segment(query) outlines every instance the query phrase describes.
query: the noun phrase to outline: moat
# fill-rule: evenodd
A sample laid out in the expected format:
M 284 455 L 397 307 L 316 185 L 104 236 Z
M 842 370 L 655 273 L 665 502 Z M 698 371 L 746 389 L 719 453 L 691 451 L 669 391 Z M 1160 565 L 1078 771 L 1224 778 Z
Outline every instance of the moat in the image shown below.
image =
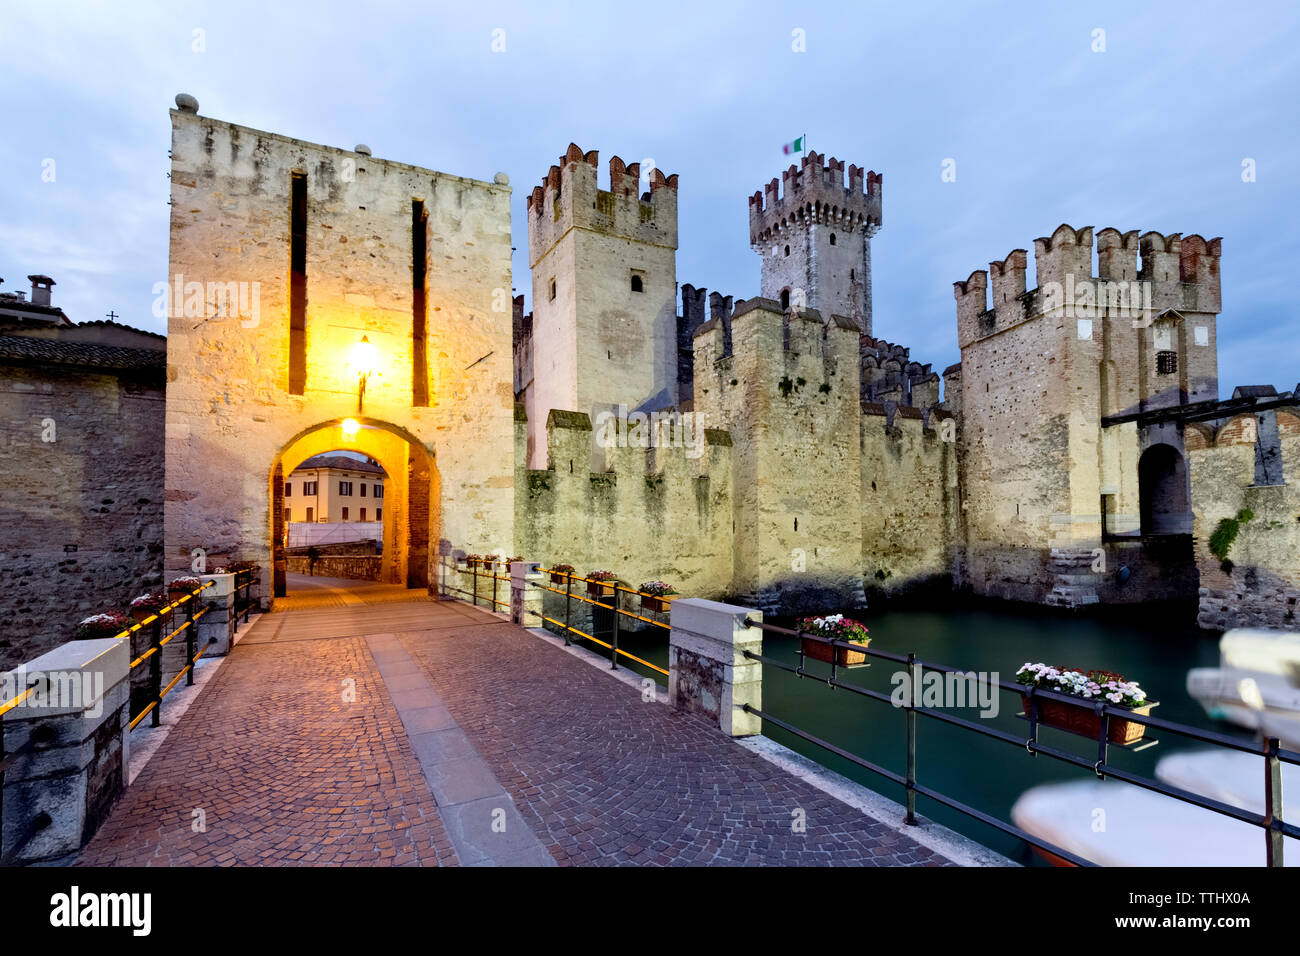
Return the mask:
M 1083 669 L 1106 668 L 1138 681 L 1160 705 L 1154 716 L 1233 734 L 1235 728 L 1211 720 L 1185 690 L 1187 670 L 1218 663 L 1218 635 L 1196 628 L 1193 614 L 1139 609 L 1095 618 L 1039 613 L 1013 606 L 980 605 L 941 611 L 910 609 L 845 612 L 870 626 L 873 647 L 978 672 L 995 673 L 1009 681 L 1025 661 L 1044 661 Z M 917 778 L 924 784 L 1003 820 L 1009 820 L 1010 807 L 1025 790 L 1043 783 L 1089 779 L 1083 770 L 933 721 L 920 722 Z M 905 717 L 902 710 L 795 676 L 775 666 L 763 667 L 763 710 L 854 754 L 901 773 L 905 766 Z M 921 797 L 918 811 L 1020 862 L 1037 866 L 1043 862 L 1019 841 Z M 898 802 L 904 799 L 902 788 L 770 724 L 765 735 Z M 1134 754 L 1112 747 L 1112 760 L 1124 769 L 1153 776 L 1156 761 L 1174 751 L 1196 747 L 1171 734 L 1159 734 L 1160 745 Z M 894 665 L 877 660 L 870 667 L 839 671 L 839 679 L 887 694 L 894 690 Z M 660 666 L 667 667 L 667 640 L 658 633 L 621 634 L 620 646 Z M 1016 696 L 1002 692 L 992 725 L 1018 735 L 1027 731 Z M 794 640 L 766 636 L 763 655 L 797 664 L 798 648 Z M 1087 754 L 1088 742 L 1044 728 L 1043 741 Z M 828 674 L 828 665 L 809 661 L 807 669 Z M 953 712 L 972 720 L 978 712 L 969 707 Z M 769 618 L 775 623 L 790 626 L 790 620 Z

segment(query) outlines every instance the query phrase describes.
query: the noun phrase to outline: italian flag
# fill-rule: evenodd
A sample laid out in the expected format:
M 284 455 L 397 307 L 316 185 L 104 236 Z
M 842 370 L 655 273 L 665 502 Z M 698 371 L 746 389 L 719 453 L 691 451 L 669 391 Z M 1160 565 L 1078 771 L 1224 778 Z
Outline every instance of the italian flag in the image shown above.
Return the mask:
M 804 151 L 806 135 L 801 136 L 783 146 L 783 154 L 788 155 Z

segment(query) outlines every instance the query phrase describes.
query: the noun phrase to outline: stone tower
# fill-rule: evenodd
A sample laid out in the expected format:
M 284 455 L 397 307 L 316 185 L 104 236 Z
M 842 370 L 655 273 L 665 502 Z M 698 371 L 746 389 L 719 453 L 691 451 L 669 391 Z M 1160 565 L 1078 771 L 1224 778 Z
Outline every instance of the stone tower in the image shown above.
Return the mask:
M 969 584 L 978 593 L 1013 599 L 1069 605 L 1185 597 L 1196 579 L 1189 563 L 1192 519 L 1182 425 L 1163 411 L 1217 400 L 1217 315 L 1220 309 L 1220 239 L 1105 229 L 1095 232 L 1062 224 L 1049 236 L 1035 240 L 1036 288 L 1027 287 L 1028 252 L 1021 248 L 954 285 L 960 349 L 960 426 Z
M 841 315 L 852 319 L 863 334 L 872 335 L 871 239 L 882 226 L 882 175 L 849 164 L 847 186 L 844 163 L 832 157 L 827 162 L 821 154 L 809 153 L 798 168 L 792 164 L 782 175 L 780 188 L 775 178 L 761 191 L 754 192 L 749 201 L 751 247 L 762 256 L 761 295 L 788 308 L 791 304 L 819 310 L 823 315 Z
M 528 458 L 530 467 L 546 468 L 545 425 L 550 409 L 577 411 L 596 417 L 604 410 L 651 411 L 678 403 L 675 251 L 677 247 L 677 175 L 666 176 L 658 168 L 648 171 L 649 190 L 639 194 L 640 164 L 625 165 L 617 156 L 609 161 L 609 190 L 597 186 L 598 153 L 571 145 L 528 199 L 529 260 L 532 276 L 534 381 L 526 396 L 529 425 Z

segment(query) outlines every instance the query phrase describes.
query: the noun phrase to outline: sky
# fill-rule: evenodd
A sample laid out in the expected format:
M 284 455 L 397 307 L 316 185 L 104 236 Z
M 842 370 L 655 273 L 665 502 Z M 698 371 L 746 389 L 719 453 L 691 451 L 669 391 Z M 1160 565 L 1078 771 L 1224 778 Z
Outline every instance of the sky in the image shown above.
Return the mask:
M 677 281 L 747 299 L 759 293 L 759 258 L 749 247 L 747 197 L 789 164 L 781 145 L 806 132 L 811 149 L 884 174 L 884 227 L 872 243 L 875 335 L 911 347 L 912 358 L 942 368 L 959 359 L 952 283 L 1067 223 L 1223 237 L 1220 393 L 1226 398 L 1234 385 L 1270 383 L 1289 391 L 1300 379 L 1300 339 L 1292 333 L 1300 203 L 1300 6 L 1293 3 L 764 3 L 250 3 L 6 2 L 0 10 L 0 257 L 1 291 L 27 290 L 30 272 L 55 278 L 54 301 L 76 322 L 106 317 L 158 332 L 152 287 L 167 277 L 169 110 L 178 91 L 197 97 L 203 115 L 341 148 L 367 143 L 376 156 L 488 181 L 503 170 L 513 185 L 514 286 L 529 292 L 525 198 L 572 141 L 607 158 L 645 161 L 680 176 Z

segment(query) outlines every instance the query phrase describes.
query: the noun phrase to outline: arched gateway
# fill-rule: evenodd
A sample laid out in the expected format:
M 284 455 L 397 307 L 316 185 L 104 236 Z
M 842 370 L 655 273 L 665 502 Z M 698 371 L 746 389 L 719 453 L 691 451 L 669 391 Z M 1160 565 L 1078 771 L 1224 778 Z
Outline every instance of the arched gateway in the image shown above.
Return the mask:
M 351 151 L 314 145 L 176 110 L 173 119 L 170 273 L 162 299 L 168 306 L 165 545 L 168 570 L 187 569 L 197 548 L 214 561 L 253 560 L 262 566 L 262 594 L 275 592 L 273 572 L 283 543 L 283 480 L 299 463 L 320 452 L 351 449 L 376 459 L 387 473 L 383 513 L 385 581 L 434 589 L 440 551 L 513 542 L 514 435 L 511 341 L 509 188 L 503 183 L 478 182 L 371 157 L 363 146 Z

